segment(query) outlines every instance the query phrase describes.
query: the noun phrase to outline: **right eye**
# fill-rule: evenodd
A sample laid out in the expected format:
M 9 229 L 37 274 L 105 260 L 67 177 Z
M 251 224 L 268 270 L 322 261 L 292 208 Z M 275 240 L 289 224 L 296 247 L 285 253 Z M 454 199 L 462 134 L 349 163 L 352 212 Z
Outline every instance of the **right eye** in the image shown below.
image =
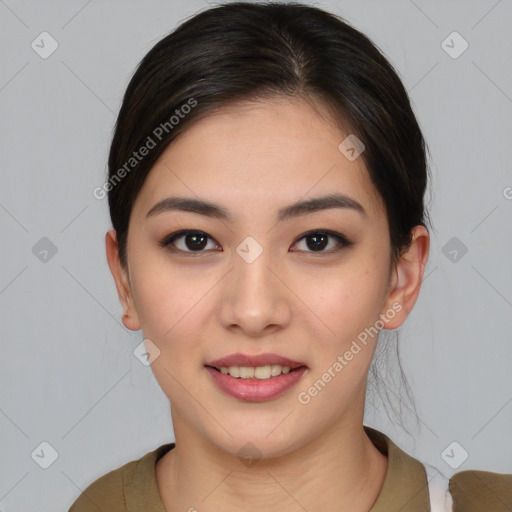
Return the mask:
M 196 230 L 180 230 L 180 231 L 172 233 L 166 236 L 159 244 L 172 252 L 193 253 L 200 253 L 207 252 L 203 249 L 208 245 L 208 239 L 213 241 L 214 239 L 204 232 Z M 177 246 L 181 244 L 181 247 Z

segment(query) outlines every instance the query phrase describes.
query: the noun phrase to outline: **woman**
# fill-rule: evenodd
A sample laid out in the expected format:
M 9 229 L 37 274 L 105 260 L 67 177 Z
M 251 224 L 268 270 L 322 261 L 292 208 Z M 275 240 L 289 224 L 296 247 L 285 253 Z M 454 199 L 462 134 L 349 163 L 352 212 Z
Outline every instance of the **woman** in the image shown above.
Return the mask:
M 423 198 L 427 182 L 426 146 L 402 83 L 387 60 L 367 37 L 330 13 L 305 5 L 233 3 L 209 9 L 191 18 L 154 46 L 141 62 L 126 91 L 109 155 L 109 179 L 99 193 L 108 192 L 113 229 L 106 234 L 107 258 L 123 308 L 123 324 L 132 331 L 142 329 L 145 339 L 141 353 L 170 402 L 176 440 L 93 481 L 69 511 L 116 510 L 145 511 L 318 510 L 355 511 L 501 510 L 512 503 L 512 475 L 467 471 L 452 477 L 448 493 L 444 481 L 378 431 L 363 425 L 366 384 L 379 333 L 402 325 L 418 298 L 429 249 L 429 235 Z

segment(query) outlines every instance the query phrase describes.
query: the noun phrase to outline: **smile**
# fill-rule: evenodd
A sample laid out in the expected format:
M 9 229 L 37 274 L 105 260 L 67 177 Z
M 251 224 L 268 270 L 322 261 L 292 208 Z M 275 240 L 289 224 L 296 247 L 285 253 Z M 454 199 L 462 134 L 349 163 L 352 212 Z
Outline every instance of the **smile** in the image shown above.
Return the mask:
M 248 379 L 254 378 L 264 380 L 276 377 L 282 374 L 288 374 L 290 371 L 290 367 L 278 365 L 279 364 L 272 365 L 268 365 L 255 367 L 239 366 L 235 366 L 215 368 L 224 374 L 228 374 L 233 377 L 237 378 Z
M 256 377 L 256 372 L 259 368 L 263 368 L 265 374 L 271 373 L 273 369 L 269 366 L 264 367 L 234 367 L 224 368 L 224 372 L 214 367 L 208 366 L 204 368 L 211 377 L 218 388 L 224 393 L 240 400 L 252 402 L 262 402 L 278 397 L 291 388 L 301 379 L 307 370 L 306 366 L 297 367 L 293 369 L 289 369 L 286 373 L 282 371 L 288 369 L 276 365 L 271 365 L 279 367 L 274 372 L 280 371 L 278 375 L 266 377 Z M 236 375 L 238 372 L 249 376 L 232 376 L 231 371 Z

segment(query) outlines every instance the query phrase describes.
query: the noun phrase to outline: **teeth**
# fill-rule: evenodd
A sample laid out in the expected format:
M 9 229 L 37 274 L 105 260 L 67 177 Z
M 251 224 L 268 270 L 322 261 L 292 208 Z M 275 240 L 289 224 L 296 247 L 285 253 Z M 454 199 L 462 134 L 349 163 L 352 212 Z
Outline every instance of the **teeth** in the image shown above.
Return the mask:
M 227 367 L 221 367 L 220 370 L 223 374 L 228 374 L 233 377 L 247 379 L 254 378 L 263 380 L 278 376 L 282 373 L 285 374 L 289 373 L 290 367 L 275 365 L 268 365 L 260 367 L 239 367 L 235 366 Z
M 255 369 L 251 367 L 239 367 L 241 368 L 236 368 L 235 371 L 238 370 L 239 377 L 247 379 L 248 378 L 254 378 Z M 233 369 L 235 367 L 230 367 L 230 374 Z

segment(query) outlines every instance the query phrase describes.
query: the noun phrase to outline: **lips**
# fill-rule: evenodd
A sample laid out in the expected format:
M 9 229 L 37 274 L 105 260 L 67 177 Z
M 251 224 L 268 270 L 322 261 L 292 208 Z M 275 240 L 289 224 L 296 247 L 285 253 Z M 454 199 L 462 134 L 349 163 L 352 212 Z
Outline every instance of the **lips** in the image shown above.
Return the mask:
M 238 353 L 234 353 L 219 359 L 214 360 L 207 363 L 204 365 L 218 369 L 225 367 L 235 366 L 240 367 L 259 367 L 267 365 L 279 365 L 285 367 L 290 367 L 291 370 L 301 367 L 306 367 L 305 363 L 298 362 L 285 357 L 278 354 L 270 353 L 255 355 L 251 355 Z
M 205 370 L 220 391 L 225 394 L 244 402 L 264 402 L 269 400 L 276 399 L 295 386 L 304 376 L 309 370 L 304 366 L 297 367 L 286 374 L 282 374 L 278 376 L 262 380 L 254 378 L 236 378 L 222 373 L 215 368 L 209 366 L 205 366 Z

